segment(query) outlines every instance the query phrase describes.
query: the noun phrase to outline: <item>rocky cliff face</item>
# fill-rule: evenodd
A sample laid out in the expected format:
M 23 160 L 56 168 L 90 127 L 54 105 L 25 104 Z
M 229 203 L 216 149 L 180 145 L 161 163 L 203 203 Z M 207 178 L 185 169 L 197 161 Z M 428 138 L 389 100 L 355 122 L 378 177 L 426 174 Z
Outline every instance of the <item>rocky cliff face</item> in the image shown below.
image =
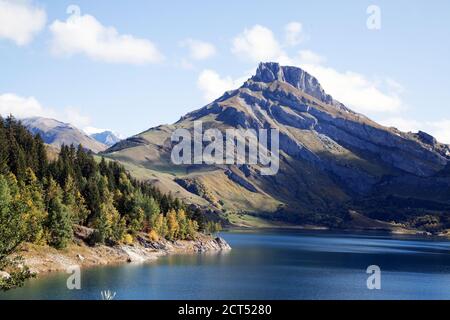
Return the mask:
M 355 207 L 379 218 L 397 205 L 384 205 L 387 197 L 400 198 L 398 212 L 403 217 L 409 205 L 415 203 L 409 214 L 432 207 L 447 210 L 450 200 L 450 181 L 447 175 L 443 177 L 450 158 L 449 147 L 438 142 L 426 133 L 403 133 L 394 128 L 386 128 L 349 109 L 326 93 L 316 78 L 299 68 L 281 66 L 276 63 L 261 63 L 255 75 L 236 90 L 228 92 L 210 104 L 183 117 L 172 126 L 161 126 L 147 131 L 133 138 L 134 144 L 125 142 L 112 147 L 110 157 L 137 164 L 150 169 L 170 171 L 174 169 L 169 160 L 171 148 L 170 136 L 175 128 L 192 129 L 193 121 L 202 120 L 205 128 L 241 128 L 245 129 L 276 128 L 280 133 L 280 169 L 277 175 L 264 177 L 259 174 L 258 166 L 205 166 L 189 166 L 180 174 L 200 181 L 215 193 L 215 198 L 222 200 L 224 209 L 235 209 L 247 211 L 278 212 L 273 217 L 295 221 L 314 220 L 341 220 L 346 218 L 337 213 Z M 429 192 L 421 191 L 421 184 L 427 186 Z M 380 208 L 373 205 L 379 199 Z M 253 202 L 262 202 L 259 207 Z
M 75 226 L 75 238 L 76 244 L 71 244 L 64 250 L 59 250 L 49 247 L 45 247 L 32 244 L 25 244 L 19 253 L 23 258 L 25 263 L 33 273 L 39 274 L 60 271 L 65 272 L 70 266 L 77 265 L 83 268 L 108 265 L 115 265 L 123 263 L 141 263 L 153 261 L 162 256 L 173 254 L 218 253 L 224 253 L 232 249 L 225 240 L 219 237 L 215 237 L 199 234 L 195 240 L 180 240 L 173 242 L 163 239 L 156 241 L 152 241 L 144 234 L 139 234 L 136 241 L 132 244 L 120 244 L 112 246 L 101 245 L 91 246 L 87 245 L 88 239 L 87 235 L 92 233 L 93 230 L 85 227 Z M 0 271 L 0 277 L 9 277 L 8 273 Z M 11 258 L 17 257 L 14 254 Z
M 293 87 L 311 96 L 316 98 L 325 103 L 331 104 L 335 102 L 332 97 L 325 93 L 318 80 L 300 68 L 281 66 L 277 63 L 261 63 L 257 69 L 256 73 L 246 85 L 250 88 L 252 83 L 271 83 L 276 81 L 288 83 Z

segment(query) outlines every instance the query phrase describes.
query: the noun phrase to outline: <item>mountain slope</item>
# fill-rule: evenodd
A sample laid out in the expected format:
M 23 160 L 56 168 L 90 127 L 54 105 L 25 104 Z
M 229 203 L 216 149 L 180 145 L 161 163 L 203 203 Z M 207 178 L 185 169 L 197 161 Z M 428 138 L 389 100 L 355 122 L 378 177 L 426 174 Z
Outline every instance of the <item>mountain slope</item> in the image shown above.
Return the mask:
M 352 111 L 325 93 L 318 80 L 301 69 L 293 67 L 284 67 L 274 63 L 261 63 L 254 76 L 243 84 L 239 89 L 228 92 L 210 104 L 183 117 L 175 124 L 156 127 L 118 143 L 106 151 L 109 157 L 139 166 L 144 169 L 172 174 L 174 182 L 205 199 L 215 208 L 261 215 L 268 219 L 276 219 L 297 223 L 321 223 L 333 225 L 340 224 L 347 219 L 349 209 L 356 209 L 363 213 L 381 220 L 404 220 L 426 212 L 450 212 L 450 180 L 447 171 L 450 155 L 449 147 L 436 141 L 425 133 L 403 133 L 394 128 L 386 128 L 359 114 Z M 172 145 L 170 138 L 176 128 L 185 128 L 192 131 L 194 121 L 203 121 L 203 128 L 240 128 L 244 129 L 277 128 L 280 133 L 280 170 L 275 176 L 261 176 L 257 165 L 209 165 L 174 166 L 170 160 Z
M 108 148 L 106 145 L 99 142 L 90 137 L 72 125 L 52 119 L 39 117 L 34 117 L 21 120 L 23 125 L 34 134 L 40 134 L 45 143 L 58 148 L 63 145 L 69 145 L 73 144 L 77 146 L 80 144 L 85 148 L 97 153 Z
M 99 142 L 109 147 L 110 147 L 122 140 L 116 136 L 112 131 L 103 131 L 103 132 L 91 134 L 90 137 Z

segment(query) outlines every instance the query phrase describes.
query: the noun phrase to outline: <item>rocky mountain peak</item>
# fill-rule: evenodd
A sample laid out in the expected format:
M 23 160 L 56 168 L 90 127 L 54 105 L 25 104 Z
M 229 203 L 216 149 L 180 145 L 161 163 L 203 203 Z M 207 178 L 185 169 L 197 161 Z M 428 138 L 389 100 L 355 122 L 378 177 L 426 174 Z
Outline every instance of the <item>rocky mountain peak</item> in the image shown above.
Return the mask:
M 255 75 L 251 79 L 252 81 L 259 82 L 270 83 L 276 81 L 284 82 L 326 103 L 330 104 L 333 102 L 333 98 L 325 92 L 317 79 L 299 67 L 287 66 L 282 66 L 278 63 L 272 62 L 267 62 L 263 63 L 260 63 Z
M 121 140 L 116 134 L 109 130 L 107 130 L 102 132 L 91 134 L 90 137 L 91 137 L 97 141 L 110 147 L 117 143 L 121 141 Z

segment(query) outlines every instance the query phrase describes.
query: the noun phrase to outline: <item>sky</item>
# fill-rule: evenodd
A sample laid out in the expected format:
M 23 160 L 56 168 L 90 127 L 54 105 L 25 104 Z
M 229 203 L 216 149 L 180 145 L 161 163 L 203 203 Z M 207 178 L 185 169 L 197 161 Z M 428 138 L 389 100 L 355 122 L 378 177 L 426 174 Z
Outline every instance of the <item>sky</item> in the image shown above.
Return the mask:
M 89 133 L 109 129 L 124 137 L 133 135 L 158 125 L 172 123 L 185 114 L 205 105 L 229 90 L 237 88 L 254 73 L 259 62 L 270 61 L 301 67 L 316 77 L 328 93 L 354 110 L 360 112 L 381 123 L 407 131 L 423 130 L 434 135 L 442 142 L 450 143 L 450 40 L 450 1 L 363 1 L 291 1 L 237 0 L 219 1 L 69 0 L 0 0 L 0 114 L 7 115 L 11 113 L 17 117 L 44 116 L 71 123 Z

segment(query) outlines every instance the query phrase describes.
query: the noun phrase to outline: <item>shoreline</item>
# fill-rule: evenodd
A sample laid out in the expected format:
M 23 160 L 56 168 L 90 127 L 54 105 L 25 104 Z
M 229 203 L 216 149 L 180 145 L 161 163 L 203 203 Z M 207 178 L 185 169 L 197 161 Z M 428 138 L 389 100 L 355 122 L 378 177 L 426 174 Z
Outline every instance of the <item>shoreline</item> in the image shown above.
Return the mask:
M 214 253 L 231 250 L 229 244 L 223 238 L 199 234 L 196 240 L 179 240 L 172 242 L 164 239 L 156 241 L 151 241 L 143 235 L 139 235 L 134 243 L 129 245 L 121 244 L 113 246 L 102 245 L 90 246 L 78 239 L 74 243 L 69 245 L 67 248 L 60 250 L 47 246 L 40 246 L 32 244 L 24 244 L 20 250 L 14 255 L 23 257 L 23 264 L 27 266 L 37 277 L 54 272 L 67 272 L 71 267 L 78 266 L 82 269 L 96 267 L 125 264 L 126 263 L 145 263 L 157 260 L 160 257 L 172 254 L 185 254 Z
M 252 230 L 256 231 L 267 230 L 287 230 L 310 231 L 336 232 L 353 233 L 364 233 L 362 234 L 379 233 L 389 235 L 396 235 L 415 236 L 427 239 L 437 238 L 450 241 L 450 232 L 446 232 L 432 233 L 426 231 L 414 229 L 408 229 L 403 227 L 393 228 L 376 228 L 364 227 L 342 228 L 332 228 L 324 226 L 316 225 L 300 225 L 296 226 L 283 226 L 261 227 L 254 227 L 234 226 L 225 228 L 222 230 L 227 232 L 238 231 L 247 231 Z
M 378 232 L 394 235 L 412 235 L 433 238 L 437 237 L 449 240 L 450 238 L 450 229 L 433 232 L 412 228 L 399 223 L 383 221 L 370 218 L 354 210 L 349 210 L 349 217 L 350 219 L 340 226 L 335 227 L 331 227 L 315 224 L 283 224 L 279 222 L 275 222 L 271 221 L 272 224 L 268 225 L 246 225 L 241 223 L 239 224 L 226 227 L 225 230 L 253 230 L 275 229 L 315 231 L 322 231 L 361 232 L 363 233 Z
M 119 244 L 114 246 L 100 245 L 91 246 L 87 244 L 80 238 L 75 238 L 74 242 L 64 249 L 59 250 L 48 246 L 41 246 L 28 243 L 24 244 L 14 256 L 20 255 L 23 259 L 23 263 L 38 277 L 56 272 L 65 272 L 74 266 L 78 266 L 82 269 L 106 266 L 112 266 L 129 263 L 146 263 L 154 261 L 161 257 L 171 254 L 184 254 L 215 253 L 232 250 L 230 246 L 223 238 L 199 234 L 196 240 L 183 240 L 171 241 L 164 239 L 152 242 L 145 234 L 139 234 L 133 244 Z M 332 229 L 320 226 L 301 226 L 259 228 L 239 227 L 227 228 L 223 231 L 266 230 L 278 230 L 282 229 L 291 230 L 328 231 L 359 232 L 378 232 L 393 235 L 404 235 L 417 236 L 425 238 L 440 238 L 444 240 L 449 240 L 448 235 L 441 234 L 437 235 L 428 234 L 420 231 L 400 228 L 396 230 L 363 228 Z

